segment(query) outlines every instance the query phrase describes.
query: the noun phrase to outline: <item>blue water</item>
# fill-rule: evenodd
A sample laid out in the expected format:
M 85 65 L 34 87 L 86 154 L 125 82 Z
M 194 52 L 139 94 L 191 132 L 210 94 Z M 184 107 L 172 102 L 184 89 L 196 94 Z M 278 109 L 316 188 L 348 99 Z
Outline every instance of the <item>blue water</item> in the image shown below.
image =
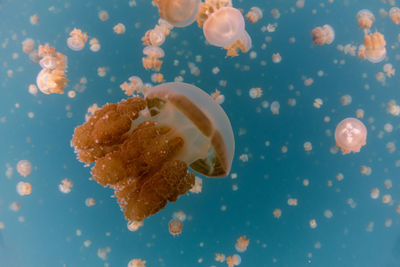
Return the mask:
M 146 259 L 146 266 L 228 266 L 214 260 L 215 253 L 236 254 L 235 241 L 244 234 L 250 241 L 247 251 L 240 253 L 242 266 L 391 267 L 400 266 L 400 214 L 395 211 L 400 199 L 399 170 L 395 162 L 400 159 L 398 149 L 390 154 L 385 146 L 389 141 L 399 146 L 399 118 L 386 112 L 386 104 L 392 99 L 400 102 L 399 80 L 398 72 L 383 85 L 374 78 L 387 62 L 398 68 L 398 27 L 387 17 L 381 18 L 379 9 L 389 10 L 391 5 L 372 0 L 336 0 L 331 4 L 327 1 L 306 0 L 304 9 L 295 8 L 295 1 L 234 1 L 234 6 L 247 12 L 253 5 L 263 9 L 264 17 L 256 24 L 246 23 L 246 29 L 252 39 L 257 58 L 251 60 L 248 53 L 235 58 L 225 58 L 224 50 L 206 44 L 201 30 L 194 24 L 186 28 L 174 28 L 176 38 L 168 37 L 162 47 L 166 54 L 161 71 L 166 81 L 172 81 L 178 76 L 210 93 L 219 89 L 226 99 L 222 106 L 231 120 L 236 142 L 232 171 L 238 179 L 203 179 L 202 193 L 185 195 L 155 215 L 147 219 L 137 232 L 130 232 L 111 189 L 105 188 L 90 180 L 90 170 L 77 160 L 70 143 L 74 128 L 83 123 L 87 108 L 94 103 L 117 102 L 126 97 L 118 86 L 132 75 L 140 76 L 144 82 L 150 82 L 151 72 L 144 70 L 141 63 L 142 51 L 141 36 L 158 22 L 158 11 L 149 1 L 137 0 L 135 7 L 129 7 L 128 1 L 63 1 L 35 0 L 29 1 L 8 0 L 0 2 L 0 42 L 8 44 L 0 48 L 0 116 L 7 119 L 0 124 L 0 222 L 4 223 L 4 229 L 0 230 L 0 266 L 126 266 L 132 258 Z M 66 95 L 28 94 L 28 86 L 35 83 L 40 66 L 23 53 L 21 42 L 28 37 L 35 39 L 36 45 L 48 43 L 68 57 L 68 92 L 84 76 L 88 80 L 86 90 L 71 98 Z M 345 54 L 337 49 L 337 45 L 350 43 L 357 46 L 363 42 L 363 32 L 357 27 L 356 14 L 362 8 L 372 10 L 376 19 L 372 27 L 385 35 L 388 53 L 384 62 L 373 64 Z M 365 110 L 363 121 L 368 130 L 367 144 L 356 154 L 332 154 L 329 150 L 335 145 L 334 136 L 325 134 L 328 129 L 333 134 L 337 124 L 346 117 L 355 117 L 356 109 Z M 99 40 L 102 49 L 95 54 L 87 47 L 81 52 L 71 51 L 66 44 L 67 35 L 76 26 Z M 335 29 L 336 37 L 332 45 L 312 46 L 311 29 L 328 23 Z M 182 210 L 192 219 L 185 220 L 182 235 L 173 238 L 168 231 L 168 223 L 174 212 Z M 20 159 L 30 160 L 35 168 L 27 178 L 20 177 L 15 168 Z M 32 183 L 32 195 L 19 197 L 15 189 L 19 181 Z M 275 115 L 260 105 L 264 101 L 280 101 L 280 114 Z M 69 194 L 62 194 L 57 187 L 65 177 L 75 184 Z M 261 87 L 264 95 L 257 99 L 250 98 L 248 91 L 254 87 Z M 120 21 L 126 26 L 126 34 L 116 35 L 111 29 Z M 194 62 L 202 73 L 197 77 L 191 76 L 187 62 Z M 260 27 L 276 22 L 278 26 L 274 33 L 262 32 Z M 352 95 L 352 104 L 343 107 L 339 98 L 346 94 Z M 97 17 L 99 10 L 107 10 L 111 17 L 103 23 Z M 105 261 L 97 256 L 98 248 L 111 248 Z M 360 168 L 363 164 L 372 168 L 371 176 L 361 175 Z M 393 124 L 393 131 L 379 137 L 386 123 Z M 370 197 L 370 190 L 377 187 L 381 195 L 376 201 Z M 37 25 L 31 25 L 28 18 L 37 13 L 41 21 Z M 97 75 L 97 67 L 108 67 L 107 75 L 102 78 Z M 282 63 L 273 64 L 271 55 L 278 52 L 282 57 Z M 385 205 L 381 200 L 383 194 L 390 194 L 394 202 Z M 320 98 L 325 102 L 319 110 L 312 105 L 315 98 Z M 275 20 L 269 12 L 274 8 L 280 9 L 281 17 Z M 84 205 L 87 197 L 96 199 L 96 205 L 89 208 Z M 17 212 L 10 210 L 9 205 L 16 200 L 22 208 Z M 5 175 L 7 162 L 14 170 L 10 180 Z M 314 78 L 314 83 L 306 88 L 302 76 Z M 310 140 L 314 149 L 310 152 L 304 151 L 303 144 Z M 287 198 L 298 198 L 298 206 L 288 206 Z M 278 208 L 282 210 L 282 216 L 276 220 L 271 212 Z M 323 216 L 326 209 L 332 210 L 333 216 L 330 220 Z M 314 218 L 319 226 L 312 230 L 308 222 Z M 389 178 L 394 186 L 388 190 L 383 183 Z M 346 203 L 351 198 L 357 203 L 355 209 Z M 288 105 L 288 98 L 297 99 L 294 107 Z M 375 223 L 372 232 L 365 231 L 370 222 Z M 246 153 L 249 159 L 244 163 L 239 157 Z M 220 72 L 214 76 L 212 69 L 218 65 Z M 345 175 L 341 182 L 335 178 L 338 173 Z M 226 88 L 218 84 L 220 80 L 227 80 Z M 7 76 L 7 70 L 14 70 L 13 78 Z M 202 55 L 202 62 L 195 62 L 196 55 Z M 384 226 L 387 219 L 393 220 L 390 227 Z M 304 179 L 311 181 L 308 187 L 302 185 Z M 280 151 L 283 145 L 288 148 L 287 154 Z M 89 247 L 84 246 L 85 239 L 92 241 Z M 319 70 L 325 71 L 321 78 L 316 74 Z M 295 37 L 295 43 L 289 43 L 289 37 Z M 173 66 L 174 59 L 179 60 L 179 66 Z M 34 112 L 34 118 L 28 118 L 28 112 Z M 324 116 L 330 116 L 330 122 L 324 122 Z M 13 60 L 12 53 L 18 53 L 19 57 Z M 267 66 L 260 65 L 262 60 L 267 61 Z M 232 190 L 233 185 L 239 186 L 237 191 Z M 273 38 L 266 44 L 266 36 Z

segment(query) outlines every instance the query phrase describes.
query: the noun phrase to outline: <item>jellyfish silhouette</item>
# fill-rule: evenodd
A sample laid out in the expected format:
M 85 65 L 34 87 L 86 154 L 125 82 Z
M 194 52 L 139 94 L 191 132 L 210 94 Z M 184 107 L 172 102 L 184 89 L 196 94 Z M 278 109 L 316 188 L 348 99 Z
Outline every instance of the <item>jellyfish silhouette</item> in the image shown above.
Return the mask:
M 126 219 L 140 221 L 164 208 L 168 201 L 176 201 L 178 197 L 193 187 L 195 178 L 193 173 L 188 172 L 188 165 L 192 170 L 209 177 L 222 177 L 227 175 L 230 170 L 234 152 L 234 139 L 230 122 L 224 111 L 210 96 L 200 89 L 189 84 L 175 82 L 162 84 L 151 88 L 145 93 L 145 98 L 137 96 L 122 101 L 116 104 L 107 104 L 95 112 L 93 116 L 84 124 L 76 128 L 71 143 L 81 161 L 88 164 L 95 162 L 92 172 L 92 176 L 99 184 L 113 188 L 119 203 L 124 212 Z

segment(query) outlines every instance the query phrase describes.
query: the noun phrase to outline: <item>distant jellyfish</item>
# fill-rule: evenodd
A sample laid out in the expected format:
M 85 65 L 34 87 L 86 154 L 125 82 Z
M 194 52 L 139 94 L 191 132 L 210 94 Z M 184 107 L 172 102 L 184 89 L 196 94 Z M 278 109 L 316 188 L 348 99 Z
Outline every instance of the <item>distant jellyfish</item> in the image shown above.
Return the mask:
M 272 58 L 272 62 L 276 64 L 281 62 L 282 58 L 279 53 L 273 53 Z
M 228 265 L 228 267 L 232 267 L 240 265 L 241 261 L 241 257 L 237 254 L 232 255 L 234 256 L 230 256 L 226 257 L 226 262 Z
M 242 236 L 238 238 L 236 243 L 235 246 L 235 247 L 238 252 L 242 252 L 246 251 L 249 244 L 249 240 L 245 237 L 247 236 Z
M 331 26 L 326 24 L 327 25 L 325 25 L 321 27 L 317 27 L 312 30 L 312 37 L 313 43 L 314 45 L 318 45 L 331 44 L 333 41 L 335 37 L 335 33 L 332 27 Z
M 215 261 L 223 263 L 225 260 L 225 255 L 221 253 L 216 253 L 215 256 Z
M 26 182 L 27 183 L 20 181 L 17 185 L 17 193 L 22 196 L 29 195 L 30 195 L 32 191 L 32 187 L 30 183 Z
M 88 38 L 87 34 L 82 32 L 80 29 L 78 29 L 74 28 L 70 33 L 70 36 L 67 40 L 67 44 L 70 49 L 74 51 L 78 51 L 82 50 L 85 46 L 86 41 L 87 43 Z
M 132 76 L 127 80 L 129 80 L 129 84 L 128 82 L 124 82 L 124 83 L 120 85 L 120 87 L 124 92 L 126 95 L 130 96 L 138 94 L 143 92 L 143 82 L 141 78 L 137 76 Z
M 129 267 L 145 267 L 146 262 L 145 260 L 137 259 L 133 259 L 129 261 L 128 266 Z
M 183 225 L 182 221 L 181 221 L 177 219 L 172 219 L 169 223 L 169 230 L 170 234 L 174 236 L 179 235 L 182 233 L 182 229 Z
M 71 192 L 71 188 L 73 187 L 73 182 L 68 179 L 63 179 L 61 183 L 58 187 L 59 187 L 60 192 L 65 193 L 63 194 L 67 194 Z
M 143 221 L 139 221 L 131 220 L 133 221 L 128 221 L 127 226 L 128 230 L 133 232 L 138 230 L 138 229 L 144 225 L 144 222 Z
M 89 42 L 90 46 L 90 50 L 93 52 L 98 52 L 100 50 L 101 46 L 99 42 L 96 38 L 92 38 Z
M 397 7 L 392 7 L 389 12 L 389 15 L 392 20 L 395 24 L 399 24 L 400 22 L 400 9 Z
M 158 6 L 159 12 L 160 17 L 165 20 L 172 25 L 176 27 L 185 27 L 193 23 L 196 19 L 199 9 L 201 2 L 200 0 L 155 0 L 154 3 Z
M 124 24 L 120 23 L 119 23 L 113 27 L 113 31 L 117 34 L 124 34 L 126 30 L 126 28 Z
M 39 21 L 39 16 L 37 14 L 33 14 L 35 15 L 30 16 L 30 23 L 33 25 L 37 25 Z
M 32 52 L 34 49 L 35 44 L 34 40 L 30 38 L 26 38 L 22 43 L 22 45 L 23 49 L 22 47 L 23 52 L 28 54 Z
M 219 47 L 226 47 L 231 45 L 237 41 L 243 34 L 245 30 L 245 22 L 242 13 L 238 9 L 231 7 L 223 7 L 218 9 L 214 12 L 210 14 L 203 24 L 203 32 L 206 39 L 210 44 Z
M 277 115 L 279 114 L 280 107 L 280 103 L 277 101 L 273 101 L 270 106 L 270 111 L 271 109 L 272 114 Z
M 384 35 L 378 32 L 367 34 L 366 33 L 364 40 L 365 51 L 365 55 L 368 60 L 373 63 L 378 63 L 382 61 L 385 57 L 386 53 L 386 47 L 385 49 L 386 42 L 384 38 Z
M 102 11 L 99 11 L 98 16 L 101 21 L 103 21 L 103 22 L 108 20 L 109 18 L 108 12 L 104 10 L 100 10 Z
M 363 9 L 358 12 L 356 17 L 358 22 L 358 27 L 362 29 L 366 30 L 370 29 L 372 25 L 375 20 L 375 18 L 372 12 L 366 9 Z
M 32 165 L 30 161 L 26 160 L 20 160 L 17 164 L 17 171 L 21 176 L 26 177 L 32 172 Z
M 163 58 L 165 54 L 163 49 L 159 47 L 155 46 L 146 46 L 143 50 L 143 54 L 146 56 L 142 58 L 142 63 L 144 68 L 147 69 L 153 69 L 157 71 L 159 71 L 162 65 L 163 61 L 160 60 L 160 58 Z
M 359 120 L 355 118 L 346 118 L 339 123 L 336 128 L 335 133 L 335 139 L 337 147 L 341 149 L 342 153 L 345 154 L 352 152 L 359 152 L 362 146 L 366 145 L 367 130 L 364 124 Z
M 189 167 L 200 174 L 210 177 L 222 177 L 229 174 L 234 154 L 234 137 L 229 119 L 221 107 L 206 93 L 193 85 L 182 83 L 165 83 L 151 88 L 145 93 L 144 98 L 138 96 L 129 98 L 116 104 L 109 103 L 98 109 L 88 121 L 75 129 L 71 144 L 75 149 L 78 159 L 87 164 L 95 163 L 91 171 L 93 179 L 103 186 L 109 186 L 115 190 L 115 195 L 127 220 L 134 220 L 141 221 L 163 209 L 170 202 L 175 202 L 179 197 L 193 187 L 195 179 L 194 174 L 188 171 Z
M 252 7 L 249 12 L 245 16 L 248 21 L 254 24 L 255 23 L 263 17 L 263 14 L 260 8 L 258 7 Z
M 151 81 L 155 83 L 159 83 L 163 82 L 164 78 L 163 74 L 161 73 L 153 73 L 151 76 Z

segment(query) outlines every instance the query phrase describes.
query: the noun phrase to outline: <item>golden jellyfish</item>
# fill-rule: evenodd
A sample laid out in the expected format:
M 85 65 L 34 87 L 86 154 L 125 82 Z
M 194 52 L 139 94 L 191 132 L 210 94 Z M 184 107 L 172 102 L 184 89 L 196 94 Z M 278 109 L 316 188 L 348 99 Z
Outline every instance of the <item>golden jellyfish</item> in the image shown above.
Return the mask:
M 174 236 L 179 235 L 182 233 L 182 229 L 183 225 L 182 221 L 181 221 L 177 219 L 172 219 L 169 223 L 169 230 L 170 234 Z
M 100 50 L 101 46 L 99 42 L 96 38 L 92 38 L 89 42 L 90 46 L 90 50 L 93 52 L 98 52 Z
M 392 7 L 389 12 L 389 15 L 393 22 L 393 23 L 398 24 L 400 23 L 400 9 L 397 7 Z
M 142 41 L 145 46 L 161 46 L 165 41 L 165 37 L 164 33 L 161 28 L 157 28 L 156 26 L 156 28 L 149 30 L 146 32 L 144 37 L 142 37 Z
M 100 12 L 99 10 L 98 16 L 101 21 L 103 21 L 103 22 L 108 20 L 109 19 L 109 15 L 107 11 L 103 10 L 101 10 Z
M 30 161 L 26 160 L 20 160 L 17 164 L 17 171 L 21 176 L 26 177 L 32 172 L 32 165 Z
M 146 92 L 144 98 L 139 96 L 133 97 L 116 104 L 107 104 L 95 112 L 87 122 L 75 129 L 71 144 L 75 149 L 79 160 L 87 164 L 95 162 L 91 172 L 93 179 L 103 186 L 109 186 L 115 190 L 115 195 L 127 220 L 141 221 L 145 218 L 156 213 L 165 207 L 168 201 L 175 202 L 179 197 L 193 187 L 195 178 L 193 173 L 188 172 L 188 165 L 192 170 L 209 177 L 222 177 L 229 174 L 234 152 L 234 137 L 229 119 L 223 110 L 210 96 L 200 89 L 190 84 L 176 82 L 162 84 L 151 88 Z
M 210 14 L 204 22 L 203 27 L 203 33 L 207 41 L 212 45 L 219 47 L 226 47 L 231 45 L 235 43 L 244 34 L 245 30 L 245 22 L 242 13 L 238 9 L 231 7 L 223 7 L 218 9 L 214 12 Z
M 364 124 L 359 120 L 355 118 L 346 118 L 339 123 L 336 128 L 335 133 L 335 139 L 337 147 L 341 149 L 342 153 L 345 154 L 352 152 L 359 152 L 362 146 L 366 145 L 367 130 Z
M 153 73 L 151 76 L 151 78 L 152 82 L 156 83 L 160 83 L 163 82 L 164 78 L 163 74 L 161 73 Z
M 22 43 L 22 48 L 23 52 L 28 54 L 32 52 L 33 52 L 35 44 L 34 40 L 30 38 L 26 38 Z
M 248 21 L 254 24 L 263 17 L 263 14 L 260 8 L 256 7 L 252 7 L 249 12 L 245 16 Z
M 129 261 L 128 266 L 129 267 L 145 267 L 146 262 L 145 260 L 137 259 L 133 259 Z
M 30 183 L 24 182 L 20 181 L 17 185 L 16 190 L 17 188 L 17 193 L 22 196 L 29 195 L 30 195 L 32 191 L 32 187 Z
M 78 29 L 74 28 L 70 33 L 70 36 L 67 40 L 67 44 L 70 49 L 74 51 L 78 51 L 82 50 L 85 46 L 86 41 L 87 43 L 88 38 L 87 34 L 82 32 L 80 29 Z
M 370 29 L 372 25 L 375 20 L 375 18 L 372 12 L 366 9 L 363 9 L 358 12 L 356 17 L 358 22 L 358 27 L 362 29 L 366 30 Z
M 124 34 L 126 30 L 126 28 L 124 24 L 120 23 L 119 23 L 113 27 L 113 31 L 117 34 Z
M 196 19 L 200 7 L 201 1 L 199 0 L 154 0 L 154 3 L 158 6 L 159 12 L 160 17 L 166 21 L 170 24 L 176 27 L 185 27 L 193 23 Z
M 386 53 L 386 47 L 385 49 L 386 42 L 384 38 L 384 35 L 378 32 L 367 34 L 366 34 L 364 39 L 365 55 L 366 59 L 373 63 L 378 63 L 382 61 L 385 57 Z
M 235 247 L 238 252 L 242 252 L 246 251 L 249 244 L 249 240 L 245 237 L 247 236 L 242 236 L 238 238 L 236 243 L 235 246 Z
M 165 54 L 163 49 L 159 47 L 155 46 L 146 46 L 143 50 L 143 54 L 147 57 L 143 57 L 142 60 L 143 67 L 146 69 L 153 69 L 157 71 L 159 71 L 162 65 L 163 61 L 160 60 L 160 58 L 163 58 Z
M 226 257 L 226 262 L 228 265 L 228 267 L 233 267 L 239 265 L 240 265 L 241 261 L 241 257 L 237 254 L 232 255 L 234 256 L 230 256 Z
M 229 46 L 228 47 L 224 47 L 227 51 L 226 57 L 227 56 L 234 57 L 238 56 L 238 51 L 239 49 L 242 53 L 246 53 L 251 49 L 252 45 L 252 40 L 247 31 L 244 31 L 243 33 L 236 42 Z
M 335 37 L 335 33 L 332 27 L 331 26 L 326 24 L 321 27 L 317 27 L 312 30 L 312 37 L 313 43 L 314 45 L 318 45 L 331 44 L 333 41 Z
M 65 75 L 67 67 L 66 58 L 64 55 L 58 52 L 52 47 L 51 48 L 48 44 L 44 45 L 40 45 L 38 50 L 38 54 L 41 59 L 40 64 L 43 69 L 39 73 L 36 80 L 37 85 L 40 91 L 46 94 L 56 93 L 63 94 L 64 92 L 64 88 L 66 88 L 68 80 Z
M 124 82 L 124 83 L 120 85 L 120 87 L 124 92 L 126 95 L 130 96 L 141 93 L 143 89 L 143 83 L 141 78 L 137 76 L 132 76 L 127 80 L 129 80 L 129 84 L 128 82 Z

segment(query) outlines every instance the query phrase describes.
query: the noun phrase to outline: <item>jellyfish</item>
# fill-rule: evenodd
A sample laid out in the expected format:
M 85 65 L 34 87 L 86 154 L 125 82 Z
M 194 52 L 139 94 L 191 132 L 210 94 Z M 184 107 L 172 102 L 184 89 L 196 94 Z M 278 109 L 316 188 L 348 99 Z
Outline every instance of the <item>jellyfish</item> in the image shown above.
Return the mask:
M 226 261 L 228 265 L 228 267 L 233 267 L 239 265 L 240 265 L 241 261 L 241 257 L 237 254 L 232 255 L 234 256 L 230 256 L 226 257 Z
M 142 79 L 140 77 L 136 76 L 133 76 L 128 79 L 129 81 L 129 83 L 125 82 L 119 86 L 124 91 L 126 95 L 131 96 L 135 94 L 142 93 L 143 85 Z
M 333 41 L 335 37 L 335 33 L 333 29 L 330 25 L 326 24 L 321 27 L 317 27 L 312 30 L 312 37 L 313 43 L 314 45 L 318 45 L 331 44 Z
M 133 259 L 129 261 L 128 266 L 129 267 L 145 267 L 146 262 L 145 260 L 137 259 Z
M 17 164 L 17 171 L 21 176 L 26 177 L 32 172 L 32 165 L 30 161 L 26 160 L 20 160 Z
M 397 7 L 392 7 L 389 12 L 390 18 L 392 19 L 393 23 L 398 24 L 400 23 L 400 9 Z
M 145 218 L 156 213 L 165 207 L 168 201 L 175 202 L 179 196 L 183 194 L 193 187 L 195 179 L 194 174 L 188 171 L 188 165 L 192 170 L 209 177 L 222 177 L 227 175 L 230 171 L 234 150 L 234 139 L 230 122 L 224 111 L 210 96 L 200 89 L 190 84 L 176 82 L 162 84 L 151 88 L 146 92 L 144 98 L 139 96 L 133 97 L 116 104 L 107 104 L 95 112 L 93 116 L 85 123 L 75 129 L 71 144 L 75 149 L 79 160 L 87 164 L 95 162 L 91 172 L 94 180 L 104 186 L 109 186 L 115 190 L 115 195 L 127 220 L 134 220 L 141 221 Z
M 151 78 L 152 82 L 157 83 L 162 83 L 164 79 L 164 77 L 162 73 L 153 73 L 151 76 Z
M 172 219 L 169 223 L 169 231 L 171 235 L 175 237 L 176 235 L 180 235 L 182 232 L 183 223 L 180 220 L 176 219 Z
M 210 14 L 204 22 L 202 26 L 204 35 L 207 41 L 212 45 L 219 47 L 225 47 L 230 46 L 236 42 L 243 35 L 245 31 L 245 24 L 244 19 L 242 13 L 238 9 L 231 7 L 222 7 Z
M 93 52 L 98 52 L 100 50 L 101 46 L 99 42 L 96 38 L 92 38 L 89 42 L 90 46 L 90 50 Z
M 46 94 L 56 93 L 60 94 L 64 94 L 64 89 L 68 80 L 65 75 L 65 72 L 61 70 L 56 70 L 58 69 L 53 70 L 46 68 L 47 69 L 42 69 L 39 73 L 36 80 L 37 85 L 40 91 Z
M 29 195 L 30 195 L 32 191 L 32 187 L 30 183 L 26 182 L 24 182 L 20 181 L 17 185 L 16 189 L 18 194 L 22 196 Z
M 113 27 L 113 31 L 117 34 L 124 34 L 126 30 L 126 28 L 124 24 L 120 23 L 119 23 Z
M 358 12 L 356 17 L 358 22 L 358 27 L 362 29 L 366 30 L 370 29 L 375 19 L 375 18 L 372 12 L 366 9 L 363 9 Z
M 382 61 L 385 57 L 386 53 L 386 49 L 385 47 L 386 43 L 384 37 L 384 35 L 378 32 L 367 34 L 366 34 L 364 39 L 364 43 L 365 51 L 364 51 L 366 59 L 373 63 L 378 63 Z
M 165 54 L 163 49 L 159 47 L 155 46 L 146 46 L 143 50 L 143 54 L 147 57 L 143 57 L 142 60 L 143 67 L 146 69 L 153 69 L 159 71 L 162 65 L 163 61 L 159 60 L 159 58 L 163 58 Z
M 196 19 L 199 9 L 202 0 L 154 0 L 154 3 L 158 6 L 159 12 L 160 17 L 172 25 L 176 27 L 185 27 L 193 23 Z
M 165 41 L 165 35 L 161 28 L 157 28 L 149 30 L 145 33 L 145 35 L 146 36 L 142 37 L 142 41 L 145 46 L 161 46 Z
M 263 17 L 263 14 L 260 8 L 256 7 L 252 7 L 249 12 L 245 16 L 248 21 L 254 24 Z
M 34 49 L 35 44 L 34 40 L 30 38 L 27 38 L 22 42 L 23 52 L 28 54 L 32 52 Z
M 88 38 L 87 34 L 82 32 L 80 29 L 78 29 L 74 28 L 70 33 L 70 36 L 67 40 L 67 44 L 70 49 L 74 51 L 78 51 L 82 50 L 85 46 L 86 41 L 87 43 Z
M 224 47 L 227 51 L 226 57 L 227 56 L 234 57 L 238 56 L 238 51 L 239 49 L 242 53 L 246 53 L 251 49 L 252 45 L 252 40 L 247 31 L 244 31 L 242 35 L 236 42 L 229 46 L 225 47 Z
M 246 251 L 249 244 L 249 240 L 245 237 L 247 236 L 242 236 L 238 238 L 236 243 L 235 246 L 235 247 L 238 252 L 242 252 Z
M 215 261 L 223 263 L 225 260 L 225 255 L 221 253 L 216 253 L 215 256 Z
M 346 118 L 339 123 L 336 128 L 335 133 L 335 139 L 337 147 L 340 148 L 343 154 L 347 154 L 351 152 L 359 152 L 362 146 L 366 145 L 367 130 L 364 124 L 359 120 L 355 118 Z

